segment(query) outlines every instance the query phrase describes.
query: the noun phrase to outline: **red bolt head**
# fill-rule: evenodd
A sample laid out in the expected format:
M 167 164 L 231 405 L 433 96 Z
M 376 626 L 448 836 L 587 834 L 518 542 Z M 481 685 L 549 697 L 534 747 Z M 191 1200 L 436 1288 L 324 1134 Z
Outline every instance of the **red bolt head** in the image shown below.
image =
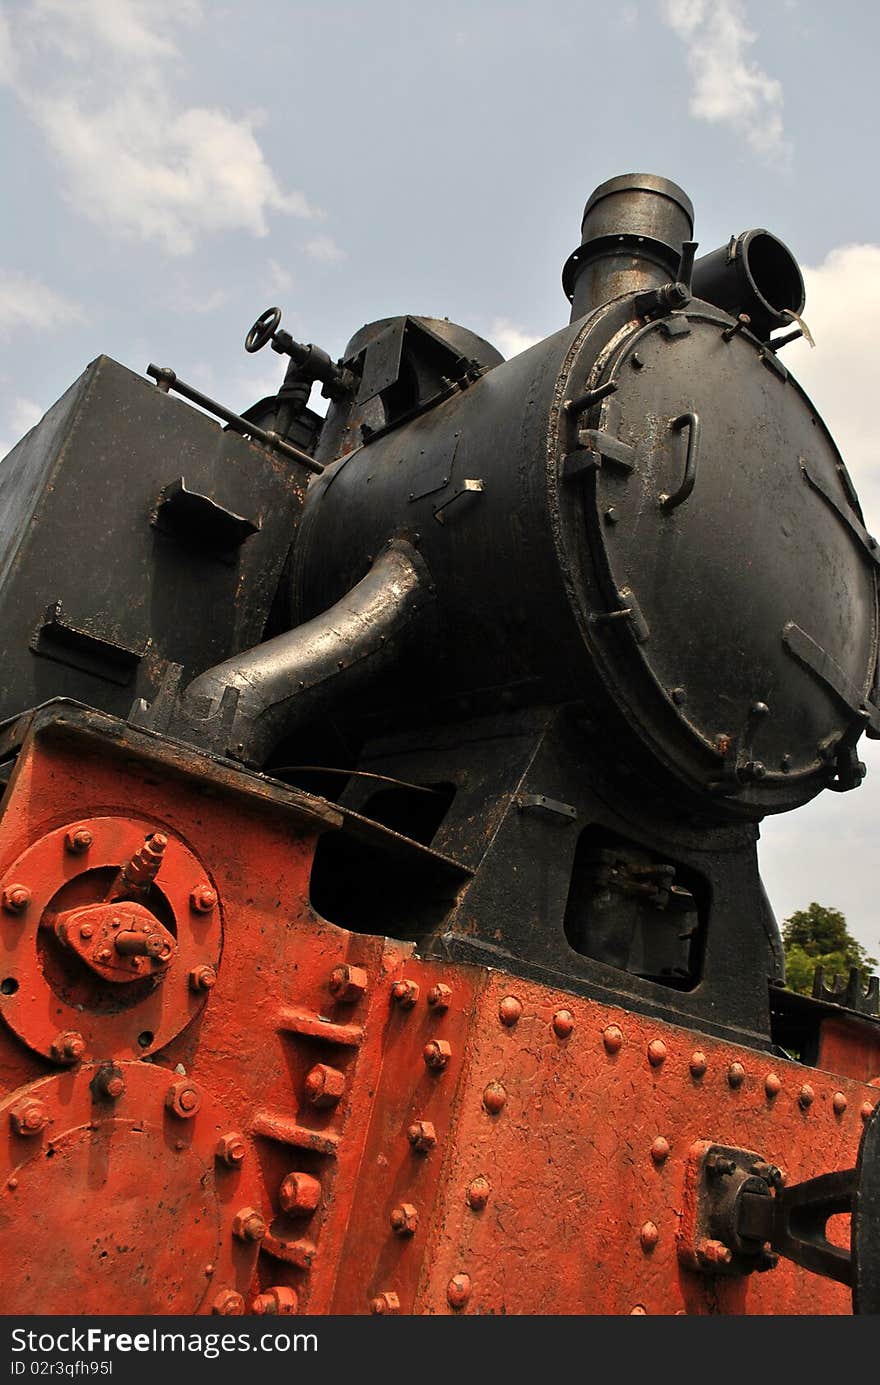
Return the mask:
M 72 854 L 82 854 L 88 851 L 93 843 L 93 836 L 92 832 L 83 827 L 69 829 L 65 836 L 65 849 Z
M 728 1068 L 727 1079 L 731 1088 L 735 1090 L 742 1086 L 745 1076 L 745 1070 L 742 1064 L 738 1062 L 732 1062 Z
M 575 1024 L 574 1017 L 570 1010 L 566 1009 L 561 1009 L 554 1014 L 552 1024 L 553 1030 L 557 1037 L 562 1038 L 566 1038 L 572 1033 Z
M 191 970 L 188 978 L 190 989 L 196 992 L 208 991 L 213 988 L 217 980 L 217 971 L 211 964 L 199 964 Z
M 798 1098 L 799 1104 L 803 1110 L 808 1109 L 812 1104 L 815 1098 L 815 1093 L 813 1088 L 809 1083 L 804 1083 L 800 1090 Z
M 342 1072 L 326 1064 L 320 1063 L 314 1066 L 306 1076 L 304 1087 L 307 1100 L 316 1108 L 328 1108 L 337 1104 L 342 1097 L 345 1087 L 345 1078 Z
M 23 1098 L 11 1106 L 9 1114 L 12 1127 L 17 1134 L 27 1137 L 37 1135 L 47 1126 L 49 1119 L 47 1110 L 43 1102 L 33 1098 Z
M 867 1122 L 872 1117 L 874 1108 L 871 1102 L 865 1100 L 860 1107 L 860 1114 L 862 1121 Z
M 239 1239 L 250 1242 L 261 1241 L 266 1234 L 267 1228 L 265 1220 L 258 1210 L 252 1207 L 244 1207 L 233 1218 L 232 1229 L 233 1235 Z
M 427 1121 L 417 1121 L 408 1127 L 407 1136 L 414 1151 L 421 1153 L 426 1153 L 436 1146 L 436 1133 L 434 1125 Z
M 770 1072 L 766 1075 L 764 1083 L 765 1092 L 768 1099 L 773 1099 L 779 1094 L 782 1088 L 782 1082 L 778 1075 L 774 1072 Z
M 257 1315 L 296 1315 L 298 1306 L 298 1296 L 294 1289 L 283 1286 L 270 1288 L 255 1297 L 251 1304 L 251 1312 Z
M 449 1007 L 452 996 L 452 990 L 450 986 L 444 983 L 437 983 L 429 992 L 427 998 L 427 1002 L 430 1007 L 437 1012 L 445 1012 Z
M 190 905 L 195 912 L 208 913 L 214 909 L 217 903 L 217 895 L 213 888 L 206 884 L 200 884 L 193 888 L 190 897 Z M 155 836 L 152 840 L 152 845 L 157 845 Z
M 97 1095 L 113 1101 L 120 1099 L 125 1091 L 125 1080 L 122 1072 L 117 1066 L 110 1064 L 100 1068 L 92 1082 L 92 1088 Z
M 647 1054 L 650 1065 L 658 1068 L 665 1061 L 667 1054 L 667 1050 L 665 1042 L 660 1039 L 655 1039 L 649 1042 L 647 1049 Z
M 647 1253 L 653 1250 L 659 1241 L 659 1231 L 656 1225 L 653 1221 L 647 1221 L 642 1226 L 640 1230 L 640 1243 L 643 1251 Z
M 78 1062 L 84 1055 L 86 1046 L 82 1035 L 76 1031 L 65 1031 L 58 1034 L 52 1042 L 51 1047 L 51 1054 L 55 1061 L 68 1065 Z
M 700 1264 L 707 1268 L 730 1264 L 733 1257 L 730 1249 L 720 1241 L 712 1239 L 706 1239 L 698 1243 L 696 1247 L 696 1255 Z
M 200 1108 L 201 1098 L 197 1087 L 190 1079 L 181 1078 L 172 1083 L 166 1095 L 165 1102 L 166 1107 L 176 1116 L 182 1119 L 189 1119 L 194 1117 Z
M 603 1043 L 607 1053 L 611 1054 L 615 1054 L 619 1052 L 623 1043 L 623 1033 L 617 1025 L 610 1025 L 605 1028 L 603 1032 Z
M 846 1111 L 848 1104 L 848 1099 L 842 1091 L 838 1091 L 833 1094 L 832 1103 L 833 1109 L 836 1115 L 841 1115 Z
M 689 1063 L 689 1069 L 692 1076 L 696 1079 L 702 1078 L 707 1070 L 708 1064 L 706 1056 L 702 1051 L 697 1050 L 692 1053 Z
M 370 1310 L 373 1315 L 400 1315 L 400 1299 L 396 1293 L 389 1291 L 376 1296 L 371 1301 Z
M 393 984 L 391 993 L 393 1001 L 402 1009 L 407 1010 L 412 1009 L 418 1001 L 420 990 L 418 983 L 408 979 L 400 979 Z
M 651 1157 L 655 1164 L 659 1165 L 665 1162 L 669 1155 L 670 1151 L 670 1146 L 668 1141 L 662 1136 L 657 1136 L 652 1144 L 650 1151 Z
M 452 1054 L 451 1044 L 444 1040 L 430 1040 L 423 1049 L 424 1062 L 429 1069 L 435 1071 L 442 1071 L 446 1066 Z
M 472 1287 L 470 1276 L 465 1273 L 459 1273 L 452 1277 L 447 1286 L 447 1299 L 450 1307 L 457 1310 L 463 1308 L 470 1298 Z
M 404 1203 L 394 1208 L 390 1216 L 390 1223 L 395 1234 L 405 1237 L 414 1235 L 418 1225 L 418 1209 L 412 1204 Z
M 366 993 L 368 982 L 367 973 L 365 969 L 347 964 L 341 964 L 332 970 L 329 980 L 329 988 L 331 993 L 340 1003 L 351 1004 L 360 999 Z
M 7 912 L 15 914 L 23 912 L 28 906 L 31 900 L 31 892 L 29 888 L 21 884 L 13 883 L 4 888 L 2 894 L 2 907 Z
M 292 1172 L 283 1179 L 279 1188 L 279 1202 L 285 1212 L 292 1215 L 310 1215 L 315 1211 L 321 1200 L 322 1188 L 319 1180 L 308 1174 L 300 1172 Z
M 227 1289 L 219 1292 L 214 1299 L 212 1305 L 212 1314 L 219 1315 L 245 1315 L 245 1301 L 242 1295 L 236 1291 Z
M 523 1006 L 517 997 L 510 995 L 503 998 L 499 1005 L 499 1020 L 506 1027 L 513 1027 L 519 1020 L 523 1012 Z
M 81 938 L 87 940 L 93 936 L 94 928 L 92 924 L 85 924 L 80 927 L 79 932 Z
M 506 1102 L 507 1096 L 506 1090 L 500 1082 L 492 1081 L 486 1087 L 483 1094 L 483 1105 L 490 1114 L 498 1114 L 503 1108 Z
M 218 1161 L 229 1167 L 239 1167 L 246 1156 L 246 1145 L 243 1136 L 237 1132 L 230 1132 L 220 1137 L 215 1150 L 215 1156 Z
M 487 1204 L 491 1190 L 491 1186 L 489 1182 L 484 1176 L 480 1175 L 473 1180 L 467 1189 L 466 1198 L 468 1205 L 475 1211 L 482 1210 Z

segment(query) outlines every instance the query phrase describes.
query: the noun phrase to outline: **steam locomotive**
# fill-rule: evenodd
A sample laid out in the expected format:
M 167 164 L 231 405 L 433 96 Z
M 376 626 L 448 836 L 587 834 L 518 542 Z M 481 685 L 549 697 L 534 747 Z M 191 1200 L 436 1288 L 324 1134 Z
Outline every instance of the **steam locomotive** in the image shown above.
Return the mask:
M 273 307 L 247 333 L 248 352 L 269 346 L 288 361 L 279 392 L 238 416 L 155 365 L 146 379 L 101 356 L 0 465 L 0 774 L 0 1086 L 3 1123 L 0 1234 L 2 1301 L 14 1314 L 824 1313 L 880 1311 L 880 1035 L 876 984 L 819 982 L 812 1000 L 785 990 L 779 934 L 756 865 L 760 818 L 860 784 L 859 736 L 879 736 L 877 567 L 880 556 L 832 437 L 780 355 L 802 328 L 803 278 L 789 249 L 765 229 L 750 230 L 697 259 L 690 199 L 664 177 L 625 174 L 593 192 L 563 278 L 571 322 L 509 362 L 475 332 L 446 320 L 404 315 L 363 326 L 339 360 L 288 335 Z M 325 418 L 308 407 L 316 380 L 329 402 Z

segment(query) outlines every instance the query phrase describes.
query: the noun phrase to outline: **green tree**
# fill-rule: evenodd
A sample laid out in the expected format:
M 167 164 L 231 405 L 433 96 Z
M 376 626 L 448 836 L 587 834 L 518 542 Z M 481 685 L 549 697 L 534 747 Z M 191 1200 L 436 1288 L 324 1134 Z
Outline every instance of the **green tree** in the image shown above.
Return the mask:
M 786 962 L 786 983 L 789 989 L 808 995 L 812 993 L 813 974 L 817 966 L 824 967 L 826 982 L 830 984 L 835 974 L 847 978 L 852 967 L 862 971 L 863 983 L 878 964 L 877 959 L 869 956 L 861 943 L 850 934 L 843 912 L 812 902 L 806 910 L 795 911 L 784 923 L 782 933 Z

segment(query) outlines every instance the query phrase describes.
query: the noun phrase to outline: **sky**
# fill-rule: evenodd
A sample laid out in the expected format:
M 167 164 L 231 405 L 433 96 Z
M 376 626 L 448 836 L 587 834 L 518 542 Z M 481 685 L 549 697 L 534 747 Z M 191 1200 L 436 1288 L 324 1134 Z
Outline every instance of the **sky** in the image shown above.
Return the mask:
M 633 0 L 613 5 L 570 0 L 411 3 L 265 0 L 0 0 L 0 115 L 4 208 L 0 242 L 0 457 L 102 351 L 139 372 L 153 360 L 237 410 L 278 388 L 284 364 L 275 354 L 244 355 L 243 333 L 265 307 L 278 304 L 288 331 L 337 355 L 362 323 L 399 312 L 451 317 L 491 339 L 508 357 L 566 323 L 569 311 L 560 287 L 561 264 L 577 243 L 584 200 L 598 183 L 621 172 L 650 171 L 676 180 L 693 198 L 701 254 L 753 225 L 767 227 L 789 245 L 805 270 L 807 322 L 816 344 L 794 343 L 784 356 L 833 431 L 861 496 L 869 529 L 880 532 L 880 456 L 874 441 L 876 325 L 880 312 L 880 196 L 876 174 L 876 54 L 880 49 L 880 9 L 858 0 Z M 880 743 L 861 743 L 869 777 L 855 793 L 823 795 L 807 808 L 763 823 L 760 866 L 779 921 L 814 900 L 843 910 L 855 935 L 879 957 Z

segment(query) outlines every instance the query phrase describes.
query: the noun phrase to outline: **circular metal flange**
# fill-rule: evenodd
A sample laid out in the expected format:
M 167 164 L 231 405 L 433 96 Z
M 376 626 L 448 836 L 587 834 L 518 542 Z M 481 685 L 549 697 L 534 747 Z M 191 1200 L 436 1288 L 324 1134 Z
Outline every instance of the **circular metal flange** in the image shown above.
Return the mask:
M 122 864 L 132 856 L 156 825 L 134 817 L 106 816 L 65 824 L 37 840 L 0 874 L 0 895 L 11 884 L 31 892 L 27 906 L 18 912 L 0 911 L 0 942 L 4 959 L 0 968 L 0 1014 L 13 1032 L 33 1051 L 58 1062 L 58 1036 L 73 1032 L 84 1041 L 77 1058 L 140 1058 L 164 1046 L 189 1023 L 207 1001 L 207 990 L 193 988 L 188 977 L 197 967 L 217 967 L 222 944 L 220 909 L 216 902 L 206 911 L 199 903 L 200 898 L 218 899 L 213 883 L 193 851 L 167 832 L 168 846 L 147 900 L 151 910 L 176 938 L 177 954 L 169 968 L 122 986 L 99 975 L 56 937 L 50 921 L 58 914 L 102 902 Z M 72 853 L 65 841 L 73 829 L 90 831 L 92 839 L 87 851 Z
M 219 1289 L 249 1290 L 259 1246 L 233 1236 L 233 1221 L 240 1206 L 260 1206 L 261 1198 L 256 1157 L 246 1157 L 233 1168 L 214 1158 L 219 1133 L 232 1125 L 227 1113 L 201 1088 L 198 1115 L 182 1120 L 167 1103 L 175 1074 L 148 1063 L 122 1063 L 113 1068 L 124 1090 L 116 1099 L 101 1094 L 98 1066 L 85 1065 L 73 1073 L 55 1074 L 18 1091 L 0 1105 L 0 1261 L 10 1269 L 4 1302 L 5 1310 L 19 1314 L 192 1314 L 205 1310 Z M 32 1133 L 21 1133 L 16 1115 L 26 1106 L 40 1115 Z

